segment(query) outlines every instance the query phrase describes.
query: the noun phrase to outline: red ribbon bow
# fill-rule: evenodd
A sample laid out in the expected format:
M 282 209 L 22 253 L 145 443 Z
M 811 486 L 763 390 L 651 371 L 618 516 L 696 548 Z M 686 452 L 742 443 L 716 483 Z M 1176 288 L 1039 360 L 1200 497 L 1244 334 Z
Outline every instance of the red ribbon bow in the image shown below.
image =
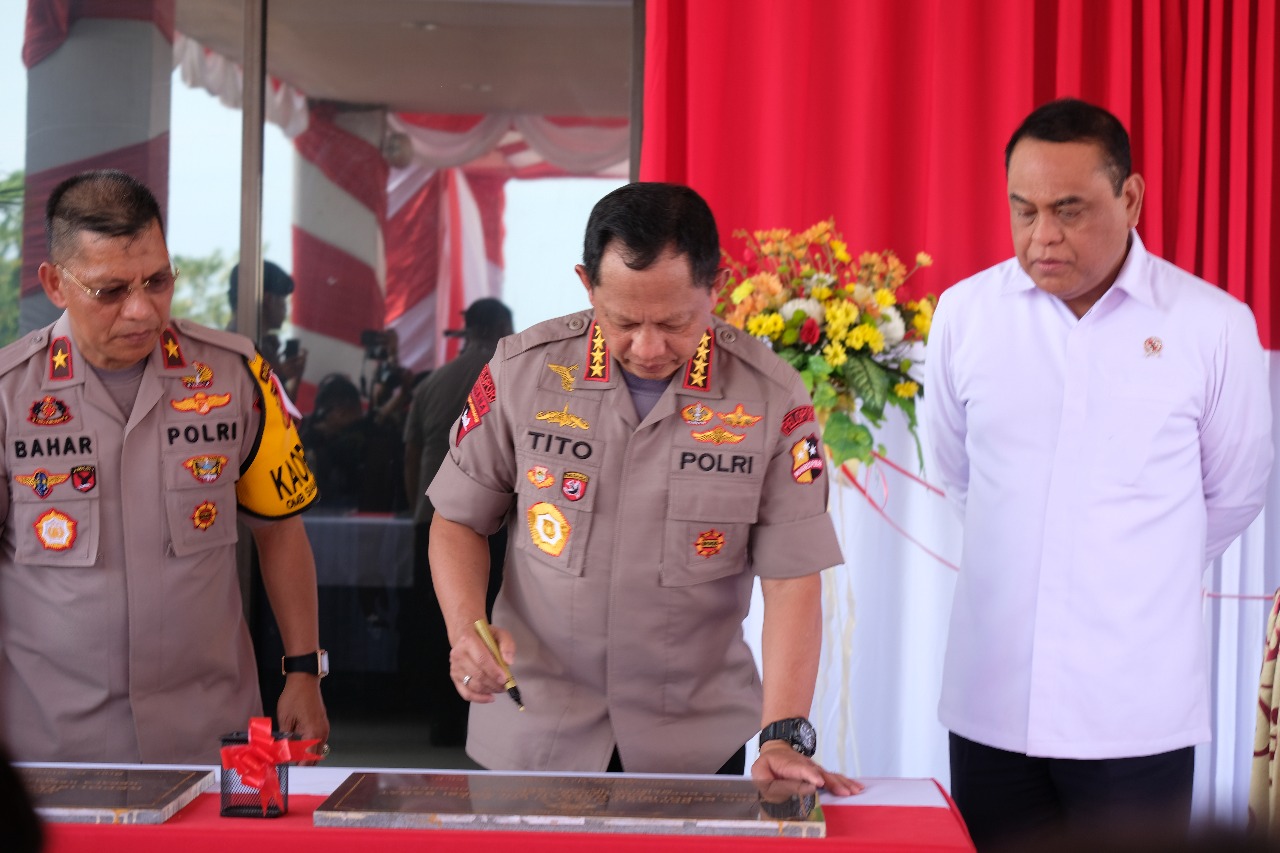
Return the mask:
M 235 770 L 244 785 L 258 790 L 264 816 L 273 802 L 284 812 L 276 769 L 277 765 L 304 760 L 320 760 L 323 756 L 308 752 L 310 747 L 318 743 L 320 739 L 294 740 L 283 738 L 277 740 L 273 736 L 271 719 L 266 717 L 254 717 L 249 720 L 247 744 L 221 747 L 222 767 L 226 770 Z

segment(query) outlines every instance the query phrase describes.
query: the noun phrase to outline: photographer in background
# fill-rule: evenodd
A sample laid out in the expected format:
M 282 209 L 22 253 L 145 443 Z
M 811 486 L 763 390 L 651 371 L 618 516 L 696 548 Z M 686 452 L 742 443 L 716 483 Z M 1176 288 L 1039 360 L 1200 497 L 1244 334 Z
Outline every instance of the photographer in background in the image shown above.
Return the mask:
M 261 340 L 256 342 L 258 349 L 276 373 L 291 398 L 296 398 L 298 386 L 304 374 L 307 356 L 306 351 L 299 349 L 297 338 L 292 338 L 284 342 L 283 350 L 277 332 L 283 325 L 288 314 L 289 298 L 295 287 L 293 279 L 281 267 L 270 261 L 263 261 L 263 295 Z M 228 294 L 231 311 L 231 319 L 226 328 L 230 331 L 236 331 L 236 315 L 238 300 L 238 277 L 239 265 L 235 264 L 230 273 Z

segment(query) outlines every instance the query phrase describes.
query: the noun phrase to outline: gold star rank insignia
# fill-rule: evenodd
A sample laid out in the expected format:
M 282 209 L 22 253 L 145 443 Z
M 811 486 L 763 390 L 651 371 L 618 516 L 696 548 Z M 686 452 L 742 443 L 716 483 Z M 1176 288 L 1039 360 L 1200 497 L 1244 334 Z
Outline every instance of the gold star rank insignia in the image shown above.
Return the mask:
M 711 361 L 713 350 L 713 338 L 709 328 L 704 333 L 693 356 L 687 364 L 682 387 L 687 390 L 705 390 L 709 387 L 711 375 Z
M 53 339 L 50 350 L 50 368 L 49 379 L 54 380 L 62 380 L 71 379 L 73 376 L 70 347 L 70 340 L 64 336 Z
M 608 350 L 598 324 L 593 321 L 590 332 L 587 361 L 588 366 L 585 381 L 591 381 L 608 382 L 610 377 L 610 363 Z
M 186 362 L 183 356 L 176 336 L 171 329 L 166 328 L 161 334 L 161 344 L 166 368 L 186 367 Z

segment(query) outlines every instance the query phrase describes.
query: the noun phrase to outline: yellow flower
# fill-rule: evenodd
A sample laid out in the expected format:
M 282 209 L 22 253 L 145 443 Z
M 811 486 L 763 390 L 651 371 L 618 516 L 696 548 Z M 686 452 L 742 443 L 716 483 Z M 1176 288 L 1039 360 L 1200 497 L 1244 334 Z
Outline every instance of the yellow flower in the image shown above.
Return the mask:
M 875 291 L 874 296 L 877 304 L 882 307 L 887 307 L 895 305 L 897 300 L 893 291 L 887 288 L 882 288 Z
M 865 322 L 853 328 L 848 334 L 846 341 L 848 347 L 856 351 L 866 347 L 873 353 L 878 353 L 884 350 L 884 336 L 874 324 Z
M 918 383 L 911 381 L 898 382 L 894 387 L 894 393 L 900 397 L 909 399 L 913 397 L 918 393 L 919 387 Z
M 730 295 L 730 299 L 734 305 L 739 305 L 749 296 L 754 292 L 755 286 L 752 280 L 750 279 L 742 282 L 734 288 Z
M 827 362 L 833 367 L 841 367 L 847 360 L 847 353 L 845 347 L 837 341 L 832 341 L 823 348 L 822 353 Z
M 823 285 L 819 285 L 814 287 L 809 294 L 815 299 L 824 302 L 830 298 L 832 294 L 831 288 Z
M 839 264 L 848 264 L 851 260 L 851 256 L 847 249 L 847 244 L 841 240 L 833 239 L 830 242 L 834 258 Z
M 827 304 L 824 309 L 824 317 L 828 336 L 834 340 L 844 337 L 848 330 L 857 319 L 858 313 L 857 308 L 847 301 L 842 300 Z
M 922 336 L 926 336 L 930 333 L 932 315 L 921 312 L 916 314 L 912 320 L 912 327 Z
M 928 267 L 933 264 L 933 260 L 930 254 L 923 251 L 917 253 L 915 260 L 916 264 L 921 267 Z
M 749 334 L 758 337 L 766 337 L 772 339 L 777 339 L 785 329 L 785 323 L 779 314 L 772 312 L 754 315 L 747 320 L 746 329 Z

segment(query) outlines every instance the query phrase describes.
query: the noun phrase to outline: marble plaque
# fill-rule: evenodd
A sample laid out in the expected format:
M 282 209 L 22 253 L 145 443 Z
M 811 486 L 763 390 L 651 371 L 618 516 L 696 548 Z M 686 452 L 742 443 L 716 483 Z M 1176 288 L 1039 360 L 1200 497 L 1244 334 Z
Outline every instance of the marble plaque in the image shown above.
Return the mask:
M 765 790 L 747 778 L 519 775 L 490 773 L 462 774 L 434 773 L 352 773 L 313 814 L 316 826 L 659 834 L 824 837 L 825 825 L 813 786 L 795 782 L 773 782 Z
M 18 767 L 18 771 L 38 813 L 47 822 L 80 823 L 158 824 L 165 821 L 214 783 L 215 775 L 212 770 L 180 770 L 140 768 Z

